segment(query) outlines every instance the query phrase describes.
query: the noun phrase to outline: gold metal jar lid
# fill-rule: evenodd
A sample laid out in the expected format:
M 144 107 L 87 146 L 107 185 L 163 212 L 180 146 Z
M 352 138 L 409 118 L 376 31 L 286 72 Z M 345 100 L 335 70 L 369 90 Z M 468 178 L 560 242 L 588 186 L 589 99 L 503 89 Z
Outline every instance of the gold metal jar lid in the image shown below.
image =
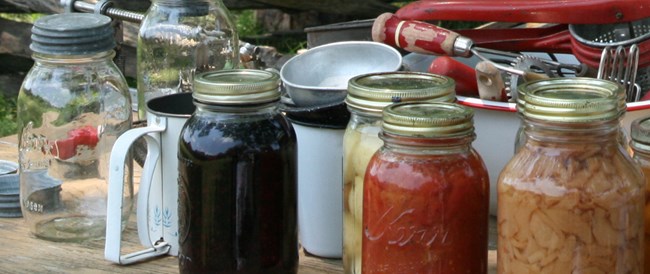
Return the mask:
M 458 137 L 473 134 L 474 130 L 473 119 L 474 111 L 470 108 L 458 104 L 445 102 L 407 102 L 393 104 L 385 108 L 383 112 L 383 121 L 382 128 L 384 132 L 397 135 L 413 137 Z
M 553 78 L 528 82 L 519 86 L 525 94 L 522 114 L 527 118 L 554 122 L 569 123 L 580 123 L 602 121 L 617 119 L 624 113 L 624 100 L 621 100 L 622 87 L 614 82 L 592 78 Z
M 226 70 L 206 72 L 197 75 L 194 80 L 193 85 L 193 98 L 199 102 L 229 105 L 256 104 L 269 103 L 280 99 L 279 84 L 280 86 L 280 78 L 278 74 L 270 71 L 247 69 L 238 69 L 234 70 Z
M 443 102 L 453 102 L 456 100 L 455 87 L 455 81 L 449 77 L 435 74 L 418 72 L 383 72 L 360 75 L 353 78 L 348 82 L 348 94 L 345 101 L 349 108 L 363 112 L 379 114 L 387 106 L 394 103 L 416 101 Z
M 650 153 L 650 117 L 643 117 L 637 119 L 632 122 L 631 127 L 631 148 L 636 151 L 641 151 L 646 153 Z
M 523 110 L 525 105 L 525 97 L 527 90 L 530 86 L 522 84 L 517 89 L 517 93 L 518 95 L 516 99 L 516 103 L 517 113 L 522 114 L 523 114 Z M 619 93 L 618 91 L 619 110 L 622 116 L 625 112 L 627 107 L 626 100 L 626 94 L 624 89 L 620 89 Z

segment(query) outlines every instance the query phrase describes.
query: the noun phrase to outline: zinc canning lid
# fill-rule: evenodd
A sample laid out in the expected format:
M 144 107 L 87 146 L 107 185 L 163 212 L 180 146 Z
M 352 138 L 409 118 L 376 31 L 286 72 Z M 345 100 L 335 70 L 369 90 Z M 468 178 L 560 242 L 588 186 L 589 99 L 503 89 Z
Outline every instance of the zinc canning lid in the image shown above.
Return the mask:
M 537 119 L 546 121 L 566 123 L 580 123 L 612 120 L 620 117 L 624 112 L 621 106 L 621 99 L 622 87 L 614 82 L 592 78 L 554 78 L 533 81 L 522 84 L 520 88 L 525 93 L 522 113 L 526 118 Z
M 109 17 L 97 14 L 75 13 L 67 13 L 61 14 L 48 15 L 40 18 L 33 24 L 30 48 L 34 53 L 53 55 L 81 55 L 94 54 L 111 50 L 115 47 L 113 35 L 114 31 Z
M 214 71 L 202 73 L 196 76 L 193 83 L 193 99 L 203 102 L 230 105 L 245 104 L 259 104 L 272 102 L 280 99 L 279 84 L 280 86 L 280 78 L 277 73 L 263 70 L 243 69 L 236 69 L 234 70 L 228 70 Z
M 646 153 L 650 153 L 650 117 L 643 117 L 637 119 L 632 122 L 631 127 L 631 147 L 637 151 L 641 151 Z
M 362 111 L 372 113 L 381 113 L 382 109 L 388 105 L 395 103 L 413 101 L 430 101 L 453 102 L 456 100 L 455 89 L 455 81 L 449 77 L 435 74 L 418 72 L 384 72 L 380 73 L 373 73 L 360 75 L 352 78 L 348 83 L 348 94 L 345 100 L 346 104 L 351 108 Z
M 404 103 L 397 103 L 386 107 L 383 112 L 383 119 L 382 128 L 385 132 L 397 135 L 415 137 L 454 137 L 470 135 L 474 133 L 473 119 L 474 111 L 470 108 L 458 104 L 445 102 L 406 102 Z

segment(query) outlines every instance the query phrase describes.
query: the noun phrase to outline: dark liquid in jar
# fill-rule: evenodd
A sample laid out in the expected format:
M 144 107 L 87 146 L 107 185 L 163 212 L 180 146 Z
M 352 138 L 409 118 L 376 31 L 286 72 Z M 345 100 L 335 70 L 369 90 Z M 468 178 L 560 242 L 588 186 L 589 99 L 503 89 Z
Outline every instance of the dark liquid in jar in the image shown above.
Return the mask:
M 181 273 L 296 273 L 298 264 L 297 217 L 296 137 L 286 120 L 281 115 L 267 116 L 250 121 L 224 120 L 215 121 L 208 117 L 191 117 L 180 135 L 179 160 L 179 240 L 180 245 L 179 268 Z

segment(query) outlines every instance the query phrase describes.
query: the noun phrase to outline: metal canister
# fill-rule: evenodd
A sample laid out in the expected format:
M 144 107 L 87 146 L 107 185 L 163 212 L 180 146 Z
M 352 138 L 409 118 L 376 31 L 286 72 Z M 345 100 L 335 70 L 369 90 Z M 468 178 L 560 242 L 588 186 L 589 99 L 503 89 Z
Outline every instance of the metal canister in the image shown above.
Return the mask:
M 371 157 L 383 144 L 378 135 L 381 128 L 382 111 L 385 107 L 394 103 L 419 101 L 432 102 L 452 102 L 456 101 L 455 92 L 455 81 L 449 77 L 428 73 L 406 72 L 387 72 L 360 75 L 351 79 L 348 85 L 348 94 L 345 101 L 351 114 L 350 120 L 347 126 L 343 141 L 343 264 L 345 273 L 361 273 L 362 229 L 362 218 L 363 184 L 366 168 Z

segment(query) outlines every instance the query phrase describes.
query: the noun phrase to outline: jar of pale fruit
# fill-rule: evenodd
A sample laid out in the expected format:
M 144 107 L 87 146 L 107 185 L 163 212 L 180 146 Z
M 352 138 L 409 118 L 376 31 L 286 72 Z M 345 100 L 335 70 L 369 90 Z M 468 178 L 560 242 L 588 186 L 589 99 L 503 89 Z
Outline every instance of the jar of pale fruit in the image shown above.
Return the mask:
M 645 193 L 645 197 L 650 197 L 650 116 L 648 117 L 644 117 L 634 120 L 631 125 L 631 133 L 632 139 L 630 147 L 631 147 L 633 154 L 633 158 L 635 161 L 641 168 L 646 178 Z M 644 264 L 644 273 L 650 273 L 650 199 L 646 199 L 644 210 L 644 220 L 646 225 L 644 231 L 644 245 L 645 249 Z
M 498 179 L 498 273 L 643 273 L 643 257 L 645 180 L 641 170 L 618 142 L 619 132 L 619 120 L 622 114 L 618 98 L 621 87 L 613 82 L 588 78 L 555 78 L 524 83 L 527 92 L 522 113 L 526 138 L 519 151 L 504 168 Z

